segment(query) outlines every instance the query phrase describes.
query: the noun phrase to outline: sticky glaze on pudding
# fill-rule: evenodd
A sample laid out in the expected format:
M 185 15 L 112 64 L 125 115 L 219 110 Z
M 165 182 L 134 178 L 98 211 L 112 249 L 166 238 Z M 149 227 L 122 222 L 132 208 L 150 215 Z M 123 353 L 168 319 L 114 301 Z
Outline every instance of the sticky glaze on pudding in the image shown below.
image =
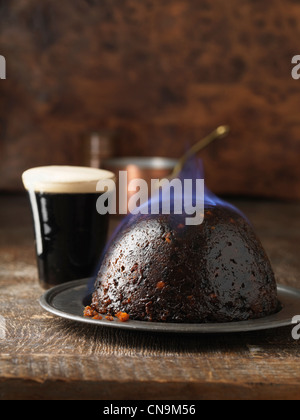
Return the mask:
M 278 308 L 277 289 L 273 271 L 269 260 L 253 229 L 241 215 L 228 208 L 213 207 L 206 208 L 204 224 L 197 226 L 185 226 L 183 217 L 176 215 L 142 216 L 130 218 L 118 233 L 106 254 L 96 281 L 92 304 L 92 308 L 101 314 L 115 315 L 120 312 L 128 313 L 131 320 L 186 323 L 219 323 L 262 318 L 276 312 Z

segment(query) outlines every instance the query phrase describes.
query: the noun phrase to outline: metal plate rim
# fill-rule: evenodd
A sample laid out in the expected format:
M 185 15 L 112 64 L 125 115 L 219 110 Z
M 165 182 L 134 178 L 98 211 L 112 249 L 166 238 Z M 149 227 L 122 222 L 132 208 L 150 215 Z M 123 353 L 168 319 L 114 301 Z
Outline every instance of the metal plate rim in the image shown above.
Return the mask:
M 278 285 L 278 291 L 279 299 L 283 307 L 281 311 L 276 314 L 256 320 L 226 323 L 194 324 L 170 323 L 156 323 L 141 321 L 131 321 L 123 323 L 116 319 L 114 321 L 102 320 L 95 320 L 79 315 L 79 309 L 83 313 L 84 306 L 83 301 L 87 294 L 82 292 L 87 292 L 87 286 L 93 279 L 81 279 L 59 285 L 48 290 L 40 297 L 39 302 L 43 309 L 52 314 L 62 318 L 81 323 L 99 326 L 126 330 L 186 334 L 213 334 L 242 332 L 259 331 L 284 327 L 288 326 L 293 324 L 292 320 L 294 316 L 300 315 L 300 294 L 300 290 L 288 286 Z M 76 298 L 71 303 L 72 306 L 71 311 L 64 308 L 70 303 L 69 298 Z M 296 311 L 296 308 L 299 308 L 298 314 Z

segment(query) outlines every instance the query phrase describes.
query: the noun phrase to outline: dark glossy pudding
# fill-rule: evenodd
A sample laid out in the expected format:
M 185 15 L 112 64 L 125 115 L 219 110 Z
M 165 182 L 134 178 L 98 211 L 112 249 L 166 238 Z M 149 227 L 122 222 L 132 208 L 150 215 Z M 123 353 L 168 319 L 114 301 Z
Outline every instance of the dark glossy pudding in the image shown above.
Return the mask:
M 119 232 L 105 255 L 95 286 L 93 297 L 92 308 L 101 314 L 115 314 L 122 312 L 129 314 L 132 320 L 160 322 L 195 323 L 220 323 L 261 318 L 274 313 L 278 310 L 277 288 L 271 264 L 260 242 L 251 227 L 242 216 L 230 209 L 221 207 L 206 208 L 204 223 L 199 226 L 185 226 L 184 217 L 163 215 L 131 217 Z

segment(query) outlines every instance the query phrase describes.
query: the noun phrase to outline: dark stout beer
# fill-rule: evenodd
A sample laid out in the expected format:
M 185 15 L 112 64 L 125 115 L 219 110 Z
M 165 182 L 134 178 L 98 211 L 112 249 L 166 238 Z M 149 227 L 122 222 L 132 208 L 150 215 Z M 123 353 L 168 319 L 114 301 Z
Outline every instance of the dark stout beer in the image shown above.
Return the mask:
M 34 224 L 39 276 L 42 287 L 47 288 L 69 281 L 93 276 L 96 272 L 107 238 L 109 222 L 109 215 L 99 215 L 96 208 L 96 203 L 102 191 L 96 192 L 97 182 L 102 179 L 110 179 L 115 176 L 109 172 L 87 168 L 65 167 L 47 167 L 43 168 L 37 168 L 27 171 L 23 176 L 24 184 L 29 194 Z

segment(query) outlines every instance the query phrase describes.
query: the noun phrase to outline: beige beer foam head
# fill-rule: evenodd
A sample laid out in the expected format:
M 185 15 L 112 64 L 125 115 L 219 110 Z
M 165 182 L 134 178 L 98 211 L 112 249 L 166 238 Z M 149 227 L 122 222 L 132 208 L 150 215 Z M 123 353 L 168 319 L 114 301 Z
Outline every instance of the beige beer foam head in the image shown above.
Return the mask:
M 97 185 L 100 180 L 115 180 L 115 174 L 105 170 L 85 167 L 65 166 L 46 166 L 44 167 L 38 167 L 30 169 L 23 173 L 22 179 L 25 187 L 28 191 L 32 191 L 46 193 L 55 193 L 59 194 L 66 193 L 91 193 L 102 192 L 97 190 Z

